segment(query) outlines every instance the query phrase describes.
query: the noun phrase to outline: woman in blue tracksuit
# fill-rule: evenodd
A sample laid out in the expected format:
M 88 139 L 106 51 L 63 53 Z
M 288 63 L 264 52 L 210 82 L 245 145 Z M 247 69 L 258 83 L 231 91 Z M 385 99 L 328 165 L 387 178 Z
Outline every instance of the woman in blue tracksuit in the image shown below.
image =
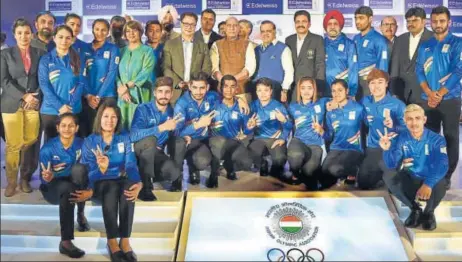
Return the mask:
M 322 165 L 323 176 L 319 179 L 323 188 L 329 187 L 336 183 L 338 178 L 347 178 L 346 183 L 354 183 L 357 172 L 363 156 L 363 150 L 361 144 L 361 135 L 360 128 L 363 122 L 365 111 L 362 105 L 352 100 L 348 100 L 348 87 L 346 82 L 342 79 L 338 79 L 333 81 L 331 88 L 333 99 L 326 104 L 327 113 L 326 114 L 326 131 L 319 123 L 315 123 L 314 127 L 318 133 L 322 134 L 324 139 L 331 141 L 330 149 Z
M 92 31 L 94 38 L 91 44 L 90 51 L 85 59 L 86 78 L 88 82 L 88 88 L 84 91 L 83 112 L 86 116 L 84 126 L 85 124 L 87 133 L 83 135 L 88 136 L 91 132 L 96 112 L 100 104 L 107 100 L 111 100 L 116 101 L 117 94 L 115 84 L 120 58 L 120 52 L 118 47 L 106 40 L 109 32 L 109 23 L 104 19 L 96 19 L 92 25 Z
M 296 88 L 297 96 L 297 101 L 292 102 L 289 107 L 289 113 L 294 122 L 294 136 L 291 141 L 288 148 L 288 161 L 293 175 L 292 179 L 288 181 L 292 184 L 298 184 L 303 181 L 309 189 L 317 189 L 317 181 L 314 180 L 314 173 L 321 165 L 323 151 L 321 147 L 324 143 L 322 136 L 314 129 L 315 123 L 323 125 L 325 110 L 325 101 L 317 99 L 317 89 L 315 79 L 308 77 L 302 77 L 299 81 Z
M 107 248 L 112 261 L 136 261 L 136 256 L 131 247 L 129 242 L 133 221 L 135 202 L 142 187 L 136 159 L 132 143 L 130 142 L 129 135 L 121 133 L 122 127 L 120 110 L 114 101 L 109 100 L 100 105 L 98 110 L 92 135 L 88 136 L 85 140 L 82 150 L 82 162 L 87 168 L 89 172 L 89 187 L 93 189 L 95 198 L 102 203 L 102 208 L 107 237 Z M 117 242 L 117 238 L 120 238 L 120 243 Z
M 75 203 L 77 203 L 78 209 L 77 218 L 78 226 L 78 230 L 82 232 L 90 229 L 84 214 L 85 201 L 92 196 L 91 190 L 87 190 L 88 182 L 88 175 L 85 166 L 79 163 L 81 155 L 81 148 L 84 141 L 80 138 L 75 136 L 79 128 L 77 118 L 71 113 L 65 113 L 59 116 L 56 126 L 59 136 L 51 139 L 43 145 L 40 152 L 41 180 L 40 190 L 47 202 L 59 206 L 61 234 L 61 241 L 59 247 L 59 252 L 73 258 L 77 258 L 82 257 L 86 252 L 74 246 L 72 242 L 74 238 L 74 213 Z
M 40 85 L 43 95 L 42 105 L 40 110 L 42 126 L 45 133 L 45 142 L 49 139 L 58 135 L 55 127 L 55 123 L 59 115 L 69 112 L 75 114 L 80 114 L 82 109 L 81 100 L 82 93 L 86 86 L 83 68 L 78 53 L 71 47 L 73 35 L 72 29 L 65 25 L 59 25 L 54 32 L 54 40 L 56 44 L 56 48 L 43 56 L 40 60 L 38 72 L 39 85 Z

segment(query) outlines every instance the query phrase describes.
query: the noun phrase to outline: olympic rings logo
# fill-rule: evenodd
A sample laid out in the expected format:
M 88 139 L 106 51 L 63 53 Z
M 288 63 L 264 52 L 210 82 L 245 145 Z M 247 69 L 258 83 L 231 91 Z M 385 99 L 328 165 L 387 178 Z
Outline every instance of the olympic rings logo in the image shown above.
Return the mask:
M 282 249 L 276 248 L 271 248 L 267 253 L 267 258 L 270 262 L 274 261 L 274 262 L 278 261 L 301 262 L 307 261 L 308 262 L 317 262 L 317 261 L 314 257 L 310 255 L 311 252 L 319 254 L 320 258 L 319 262 L 323 262 L 325 258 L 324 252 L 317 248 L 311 248 L 306 251 L 306 253 L 304 253 L 301 249 L 297 248 L 293 248 L 289 250 L 288 250 L 286 254 Z

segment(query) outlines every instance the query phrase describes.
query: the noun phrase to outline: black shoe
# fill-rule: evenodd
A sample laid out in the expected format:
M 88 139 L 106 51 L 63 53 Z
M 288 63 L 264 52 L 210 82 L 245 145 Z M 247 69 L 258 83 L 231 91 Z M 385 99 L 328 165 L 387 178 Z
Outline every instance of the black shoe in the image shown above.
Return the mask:
M 138 196 L 138 200 L 139 199 L 143 201 L 155 201 L 157 200 L 156 196 L 155 196 L 150 188 L 144 187 L 143 187 Z
M 126 261 L 135 262 L 137 261 L 137 257 L 136 253 L 132 250 L 127 252 L 123 252 L 123 251 L 121 247 L 119 243 L 119 246 L 121 250 L 124 254 L 125 258 Z
M 211 173 L 209 177 L 206 182 L 206 187 L 211 188 L 217 188 L 218 186 L 218 174 Z
M 72 258 L 80 258 L 84 256 L 85 254 L 85 252 L 77 247 L 73 245 L 72 241 L 71 243 L 71 247 L 69 249 L 64 247 L 62 240 L 59 245 L 59 252 L 62 254 Z
M 419 226 L 421 222 L 422 210 L 419 208 L 414 208 L 416 209 L 412 209 L 411 213 L 404 223 L 405 227 L 411 228 L 415 228 Z
M 437 225 L 436 220 L 434 213 L 435 212 L 424 212 L 421 217 L 422 228 L 425 230 L 427 230 L 431 231 L 435 229 L 436 229 Z
M 350 177 L 349 175 L 344 181 L 345 184 L 348 185 L 354 185 L 356 181 L 356 177 L 352 176 Z
M 108 244 L 107 246 L 107 250 L 109 254 L 110 258 L 112 262 L 123 262 L 127 261 L 127 260 L 123 251 L 121 250 L 118 251 L 113 253 L 112 252 Z
M 78 214 L 77 217 L 78 228 L 77 228 L 79 232 L 85 232 L 90 230 L 90 227 L 88 222 L 84 214 Z
M 192 171 L 194 172 L 190 172 L 189 183 L 192 185 L 196 185 L 200 184 L 200 175 L 199 171 Z
M 286 181 L 285 182 L 291 185 L 300 185 L 302 183 L 301 179 L 300 179 L 293 175 L 291 178 L 286 179 Z
M 226 176 L 227 174 L 227 172 L 225 168 L 221 165 L 220 166 L 218 172 L 219 176 Z
M 263 159 L 261 164 L 260 171 L 260 176 L 268 176 L 269 174 L 269 165 L 267 160 Z
M 238 178 L 235 172 L 231 172 L 227 174 L 227 179 L 230 180 L 237 180 Z
M 179 179 L 174 180 L 172 183 L 169 191 L 172 192 L 181 192 L 182 190 L 182 182 L 181 178 L 177 178 Z

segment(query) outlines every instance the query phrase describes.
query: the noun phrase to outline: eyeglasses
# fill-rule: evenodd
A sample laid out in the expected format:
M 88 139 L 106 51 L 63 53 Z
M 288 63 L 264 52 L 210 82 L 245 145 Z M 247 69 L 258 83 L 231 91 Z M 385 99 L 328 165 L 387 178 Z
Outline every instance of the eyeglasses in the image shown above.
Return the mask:
M 184 27 L 195 28 L 196 26 L 196 24 L 188 23 L 180 22 L 182 23 Z
M 395 27 L 398 25 L 395 23 L 385 23 L 383 24 L 382 25 L 382 26 L 387 27 Z

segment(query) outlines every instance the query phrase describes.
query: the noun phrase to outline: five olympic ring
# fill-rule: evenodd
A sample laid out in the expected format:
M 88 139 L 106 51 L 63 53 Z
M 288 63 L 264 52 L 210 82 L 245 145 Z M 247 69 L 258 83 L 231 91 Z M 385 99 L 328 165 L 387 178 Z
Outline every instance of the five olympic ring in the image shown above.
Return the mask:
M 267 257 L 268 261 L 279 261 L 300 262 L 305 262 L 303 261 L 312 262 L 317 262 L 314 257 L 309 255 L 311 251 L 312 252 L 319 253 L 320 257 L 322 258 L 318 261 L 323 262 L 325 258 L 324 254 L 320 249 L 316 248 L 311 248 L 306 251 L 306 253 L 304 253 L 301 249 L 297 248 L 293 248 L 289 250 L 288 250 L 286 254 L 282 249 L 276 248 L 271 248 L 267 253 Z M 291 256 L 291 252 L 294 256 L 294 252 L 298 253 L 298 257 Z M 278 260 L 273 260 L 276 255 L 277 257 L 277 253 L 279 253 L 280 257 L 276 259 Z

